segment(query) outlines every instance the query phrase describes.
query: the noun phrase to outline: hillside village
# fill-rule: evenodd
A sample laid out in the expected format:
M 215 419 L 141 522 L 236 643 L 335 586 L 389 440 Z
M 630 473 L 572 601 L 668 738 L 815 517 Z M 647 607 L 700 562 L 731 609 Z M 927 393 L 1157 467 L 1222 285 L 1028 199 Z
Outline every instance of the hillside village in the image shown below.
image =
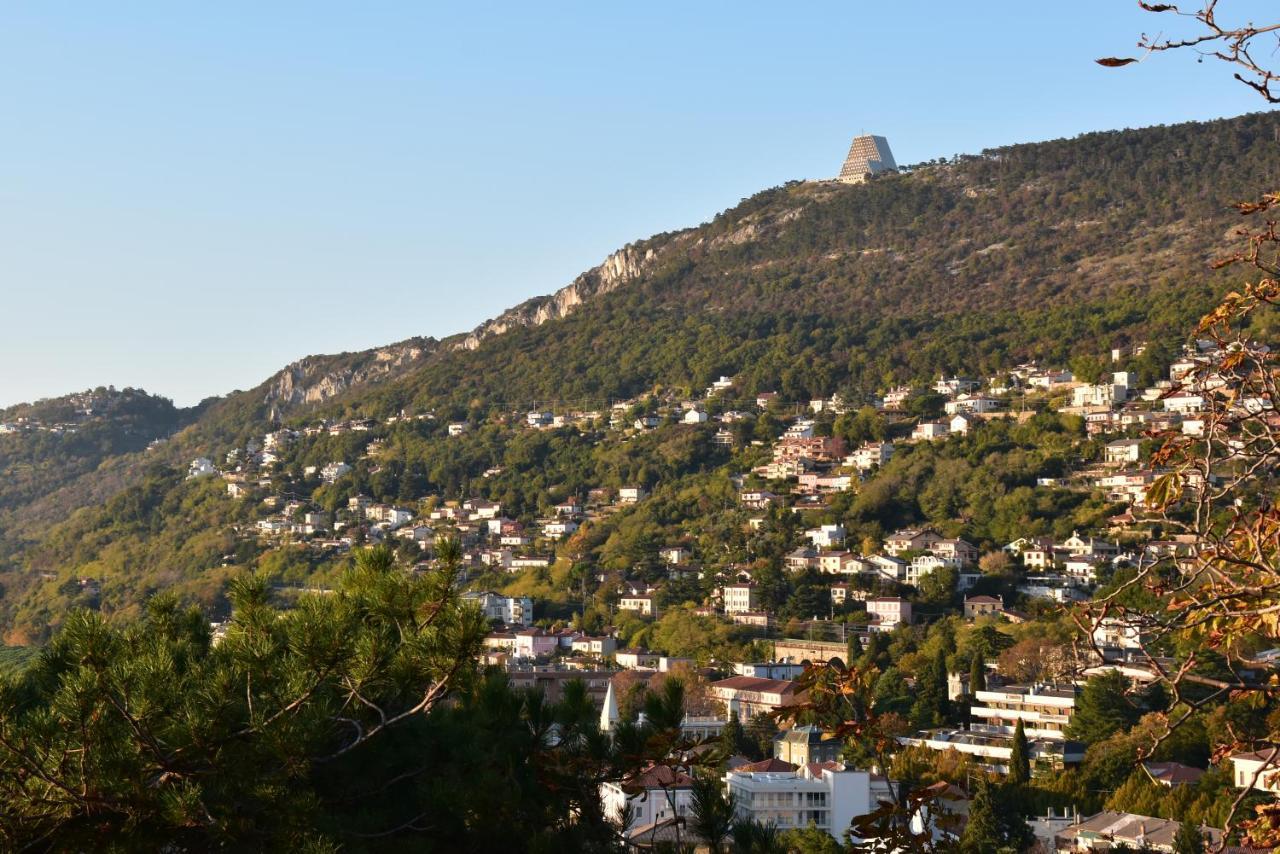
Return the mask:
M 741 519 L 745 538 L 783 537 L 780 568 L 793 591 L 782 609 L 762 561 L 735 561 L 707 551 L 695 537 L 672 536 L 633 572 L 599 567 L 573 578 L 556 570 L 581 562 L 583 533 L 643 506 L 660 483 L 634 483 L 545 497 L 536 514 L 489 499 L 474 483 L 469 494 L 425 493 L 389 502 L 352 489 L 357 466 L 376 478 L 395 429 L 420 425 L 447 444 L 484 428 L 483 423 L 442 419 L 432 412 L 281 427 L 244 446 L 190 461 L 188 480 L 220 477 L 230 498 L 257 506 L 257 520 L 238 526 L 235 536 L 260 548 L 305 548 L 318 560 L 334 559 L 362 544 L 391 543 L 419 572 L 430 569 L 437 542 L 450 539 L 462 546 L 458 582 L 491 622 L 482 663 L 506 670 L 515 686 L 538 687 L 553 701 L 570 680 L 583 680 L 607 729 L 630 713 L 636 692 L 675 673 L 694 686 L 683 726 L 691 736 L 721 739 L 731 718 L 746 736 L 724 770 L 726 790 L 756 793 L 754 818 L 786 827 L 842 828 L 884 796 L 886 769 L 853 770 L 817 727 L 776 728 L 769 714 L 798 700 L 805 663 L 917 649 L 937 634 L 966 634 L 969 660 L 953 670 L 942 667 L 935 709 L 919 709 L 927 668 L 903 672 L 904 715 L 931 725 L 899 735 L 901 751 L 924 751 L 1006 774 L 1017 750 L 1028 751 L 1035 775 L 1082 767 L 1088 744 L 1069 736 L 1084 686 L 1111 673 L 1138 687 L 1155 679 L 1134 630 L 1110 619 L 1094 625 L 1092 647 L 1052 643 L 1029 629 L 1141 563 L 1189 555 L 1191 540 L 1163 534 L 1145 518 L 1147 491 L 1162 472 L 1148 463 L 1153 439 L 1165 433 L 1201 434 L 1205 391 L 1217 382 L 1211 369 L 1224 355 L 1207 342 L 1195 342 L 1146 386 L 1123 364 L 1143 353 L 1115 350 L 1110 365 L 1086 382 L 1064 369 L 1022 363 L 992 377 L 939 376 L 931 385 L 899 385 L 870 400 L 783 401 L 769 390 L 747 395 L 726 375 L 693 395 L 657 394 L 596 409 L 541 407 L 502 416 L 504 430 L 561 432 L 592 444 L 626 443 L 659 431 L 700 431 L 726 463 L 735 500 L 721 510 Z M 1034 492 L 1092 499 L 1099 523 L 1056 536 L 1032 527 L 1003 542 L 965 537 L 962 524 L 903 527 L 876 539 L 854 536 L 842 523 L 826 521 L 833 502 L 872 488 L 889 462 L 918 445 L 978 437 L 995 425 L 1023 425 L 1047 413 L 1075 420 L 1066 467 L 1034 477 Z M 1178 823 L 1115 811 L 1086 816 L 1049 808 L 1032 827 L 1047 849 L 1085 847 L 1103 824 L 1115 840 L 1172 838 Z M 656 779 L 637 788 L 608 784 L 601 794 L 619 817 L 628 805 L 634 814 L 628 834 L 650 844 L 690 809 L 690 780 Z M 1147 762 L 1141 766 L 1155 786 L 1196 786 L 1207 771 L 1176 762 Z M 354 438 L 359 457 L 300 464 L 302 449 L 319 438 Z M 720 632 L 727 644 L 665 643 L 664 617 L 697 633 Z M 1258 758 L 1240 754 L 1226 763 L 1235 785 L 1261 787 Z M 556 576 L 568 587 L 554 602 L 528 591 L 531 577 L 551 584 Z M 833 427 L 855 420 L 865 438 L 855 446 Z M 968 796 L 955 787 L 942 803 L 963 816 Z M 796 791 L 824 809 L 784 808 Z M 481 485 L 504 474 L 497 465 L 480 474 Z M 97 596 L 100 581 L 81 579 Z
M 1104 13 L 1034 3 L 981 12 L 957 4 L 634 8 L 392 4 L 151 10 L 13 9 L 11 133 L 9 371 L 0 385 L 0 851 L 609 854 L 1280 854 L 1280 112 L 1280 23 L 1246 4 L 1206 0 Z

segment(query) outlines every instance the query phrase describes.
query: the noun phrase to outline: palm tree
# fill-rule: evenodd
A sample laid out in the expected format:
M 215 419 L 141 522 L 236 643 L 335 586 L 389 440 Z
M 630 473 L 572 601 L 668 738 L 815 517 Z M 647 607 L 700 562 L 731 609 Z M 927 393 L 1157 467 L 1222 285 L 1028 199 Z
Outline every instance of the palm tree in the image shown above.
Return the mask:
M 776 824 L 771 823 L 761 823 L 753 819 L 744 819 L 734 823 L 732 830 L 733 850 L 736 854 L 787 854 Z
M 733 795 L 725 791 L 720 780 L 712 776 L 698 776 L 694 781 L 692 788 L 689 827 L 710 845 L 712 852 L 720 852 L 725 839 L 733 832 L 736 817 L 736 803 Z

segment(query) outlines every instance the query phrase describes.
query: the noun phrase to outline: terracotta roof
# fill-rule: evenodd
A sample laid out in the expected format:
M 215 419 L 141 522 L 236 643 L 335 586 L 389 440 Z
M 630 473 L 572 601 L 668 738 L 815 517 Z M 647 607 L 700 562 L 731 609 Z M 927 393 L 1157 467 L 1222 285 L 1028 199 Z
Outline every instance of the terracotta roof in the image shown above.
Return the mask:
M 1197 783 L 1205 772 L 1201 769 L 1189 766 L 1176 762 L 1144 762 L 1143 766 L 1154 781 L 1173 786 Z
M 790 680 L 780 680 L 746 676 L 734 676 L 712 683 L 710 687 L 764 693 L 788 694 L 794 691 L 794 682 Z
M 693 782 L 693 777 L 664 765 L 653 765 L 640 771 L 622 784 L 623 791 L 634 792 L 646 789 L 665 788 L 689 788 Z
M 968 800 L 970 796 L 965 790 L 955 785 L 944 780 L 940 780 L 924 788 L 934 796 L 948 800 Z
M 666 848 L 678 840 L 686 844 L 705 845 L 706 841 L 686 821 L 684 817 L 673 817 L 632 828 L 627 841 L 628 846 L 639 849 Z
M 797 770 L 799 766 L 777 758 L 771 758 L 741 766 L 734 770 L 741 772 L 793 772 Z
M 830 760 L 829 761 L 808 763 L 806 767 L 810 776 L 816 778 L 820 778 L 823 770 L 829 770 L 839 772 L 846 770 L 846 766 L 841 762 Z

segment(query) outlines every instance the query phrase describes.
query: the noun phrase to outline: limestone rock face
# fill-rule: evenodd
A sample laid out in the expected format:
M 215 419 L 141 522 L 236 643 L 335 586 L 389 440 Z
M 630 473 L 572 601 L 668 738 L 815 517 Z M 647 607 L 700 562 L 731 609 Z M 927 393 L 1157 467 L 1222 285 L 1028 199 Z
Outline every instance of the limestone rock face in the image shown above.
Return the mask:
M 653 248 L 642 249 L 633 243 L 613 253 L 599 265 L 578 276 L 572 283 L 550 295 L 531 299 L 482 324 L 465 337 L 457 347 L 475 350 L 485 338 L 503 333 L 520 326 L 535 326 L 566 315 L 589 298 L 610 292 L 637 278 L 652 265 L 660 253 Z
M 269 381 L 263 402 L 270 407 L 272 416 L 278 418 L 283 411 L 294 406 L 320 403 L 342 393 L 353 386 L 378 381 L 399 373 L 419 360 L 431 350 L 434 343 L 431 339 L 415 339 L 410 341 L 352 355 L 307 357 L 290 364 Z

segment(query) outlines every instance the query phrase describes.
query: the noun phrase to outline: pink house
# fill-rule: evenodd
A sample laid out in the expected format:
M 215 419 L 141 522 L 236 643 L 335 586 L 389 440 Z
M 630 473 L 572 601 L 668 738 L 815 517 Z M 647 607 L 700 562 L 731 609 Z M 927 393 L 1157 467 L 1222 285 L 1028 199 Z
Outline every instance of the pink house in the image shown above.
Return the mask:
M 515 633 L 515 641 L 514 654 L 518 657 L 535 658 L 552 654 L 558 647 L 558 639 L 556 635 L 548 633 L 541 629 L 536 628 L 523 630 Z

